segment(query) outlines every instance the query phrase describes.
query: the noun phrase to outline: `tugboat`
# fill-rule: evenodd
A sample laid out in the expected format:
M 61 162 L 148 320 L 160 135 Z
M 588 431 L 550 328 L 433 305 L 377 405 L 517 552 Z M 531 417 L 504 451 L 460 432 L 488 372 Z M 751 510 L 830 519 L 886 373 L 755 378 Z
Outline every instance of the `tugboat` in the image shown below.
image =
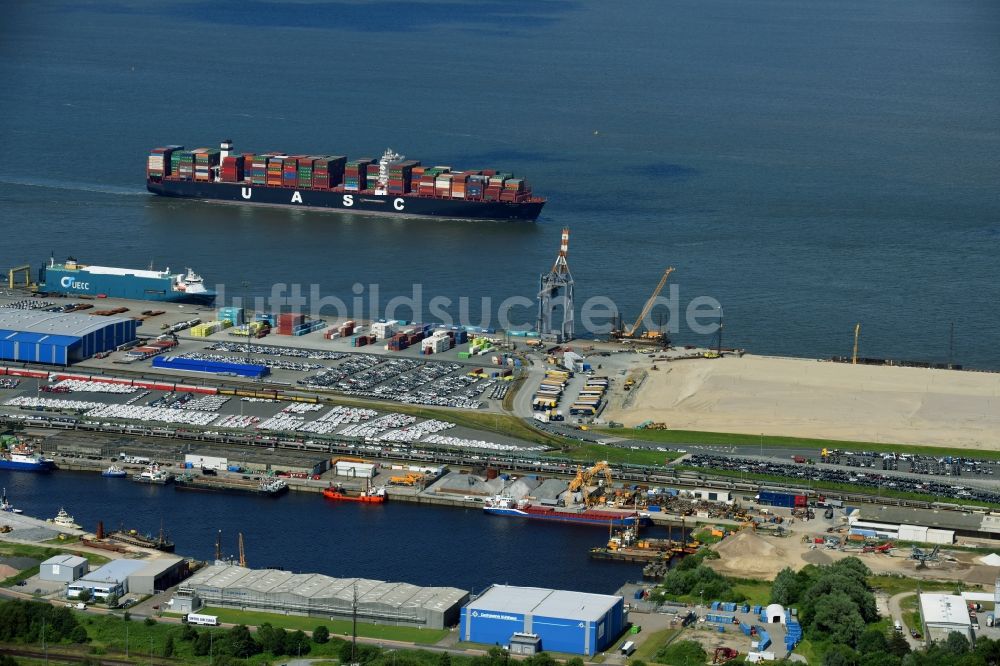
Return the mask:
M 102 477 L 115 478 L 124 478 L 128 475 L 127 471 L 120 467 L 114 464 L 113 464 L 102 472 Z
M 368 485 L 364 491 L 348 491 L 339 484 L 335 486 L 332 485 L 322 491 L 324 497 L 331 500 L 378 504 L 384 503 L 387 500 L 385 486 L 373 487 Z
M 64 528 L 75 529 L 82 529 L 80 525 L 74 522 L 74 519 L 72 515 L 68 514 L 64 508 L 61 507 L 56 517 L 47 521 Z

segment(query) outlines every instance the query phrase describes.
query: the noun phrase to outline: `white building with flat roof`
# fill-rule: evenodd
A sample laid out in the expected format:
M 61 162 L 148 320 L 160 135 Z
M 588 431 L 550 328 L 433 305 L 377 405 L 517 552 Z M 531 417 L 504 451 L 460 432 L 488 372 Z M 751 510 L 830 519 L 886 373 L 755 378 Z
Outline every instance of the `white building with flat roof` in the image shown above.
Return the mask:
M 956 632 L 966 637 L 970 644 L 974 644 L 974 634 L 971 620 L 966 601 L 962 596 L 945 594 L 920 594 L 920 604 L 924 637 L 928 644 L 933 641 L 945 641 L 951 632 Z

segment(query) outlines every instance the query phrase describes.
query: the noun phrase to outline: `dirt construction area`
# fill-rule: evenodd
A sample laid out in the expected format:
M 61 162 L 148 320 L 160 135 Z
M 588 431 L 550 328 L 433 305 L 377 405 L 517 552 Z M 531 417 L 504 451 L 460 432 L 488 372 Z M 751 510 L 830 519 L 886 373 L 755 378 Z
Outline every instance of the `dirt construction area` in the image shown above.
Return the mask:
M 1000 373 L 972 372 L 919 368 L 852 365 L 815 360 L 746 356 L 657 362 L 626 407 L 612 403 L 602 417 L 632 427 L 647 420 L 665 423 L 671 429 L 681 429 L 894 443 L 909 443 L 1000 450 Z M 645 355 L 633 355 L 627 360 L 636 367 L 650 367 L 655 362 Z
M 829 564 L 845 557 L 856 556 L 876 574 L 903 575 L 910 578 L 961 581 L 966 584 L 980 584 L 992 586 L 1000 572 L 1000 567 L 989 566 L 978 561 L 982 553 L 943 550 L 937 562 L 929 562 L 923 567 L 918 568 L 916 560 L 911 559 L 909 548 L 894 549 L 887 553 L 862 553 L 857 549 L 828 549 L 821 544 L 813 544 L 813 535 L 798 529 L 789 536 L 782 537 L 757 533 L 748 528 L 724 539 L 712 547 L 721 557 L 716 560 L 705 560 L 706 565 L 723 575 L 741 578 L 773 580 L 779 571 L 786 567 L 797 570 L 808 564 L 820 565 Z

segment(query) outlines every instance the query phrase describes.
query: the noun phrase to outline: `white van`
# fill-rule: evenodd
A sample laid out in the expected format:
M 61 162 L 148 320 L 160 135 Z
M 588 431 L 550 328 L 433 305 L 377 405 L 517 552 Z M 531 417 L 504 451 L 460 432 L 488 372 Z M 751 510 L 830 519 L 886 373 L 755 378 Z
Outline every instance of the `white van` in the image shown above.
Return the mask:
M 626 641 L 621 647 L 621 655 L 626 657 L 630 655 L 635 652 L 636 648 L 635 644 L 631 641 Z
M 896 632 L 902 632 L 903 630 L 900 620 L 896 620 L 894 624 L 894 628 Z

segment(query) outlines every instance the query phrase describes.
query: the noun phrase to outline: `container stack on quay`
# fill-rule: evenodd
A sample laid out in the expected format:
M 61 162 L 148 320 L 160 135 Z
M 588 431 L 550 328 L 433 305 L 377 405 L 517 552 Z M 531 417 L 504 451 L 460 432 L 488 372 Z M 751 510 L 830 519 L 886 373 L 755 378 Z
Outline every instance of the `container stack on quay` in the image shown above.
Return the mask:
M 231 327 L 232 323 L 228 321 L 220 321 L 216 321 L 201 323 L 191 327 L 188 331 L 192 337 L 205 338 Z
M 804 508 L 808 506 L 808 498 L 806 495 L 783 492 L 762 491 L 758 494 L 758 504 L 789 508 Z
M 239 326 L 245 323 L 245 311 L 243 308 L 229 307 L 223 307 L 218 310 L 218 315 L 217 320 L 225 322 L 229 322 L 231 326 Z

